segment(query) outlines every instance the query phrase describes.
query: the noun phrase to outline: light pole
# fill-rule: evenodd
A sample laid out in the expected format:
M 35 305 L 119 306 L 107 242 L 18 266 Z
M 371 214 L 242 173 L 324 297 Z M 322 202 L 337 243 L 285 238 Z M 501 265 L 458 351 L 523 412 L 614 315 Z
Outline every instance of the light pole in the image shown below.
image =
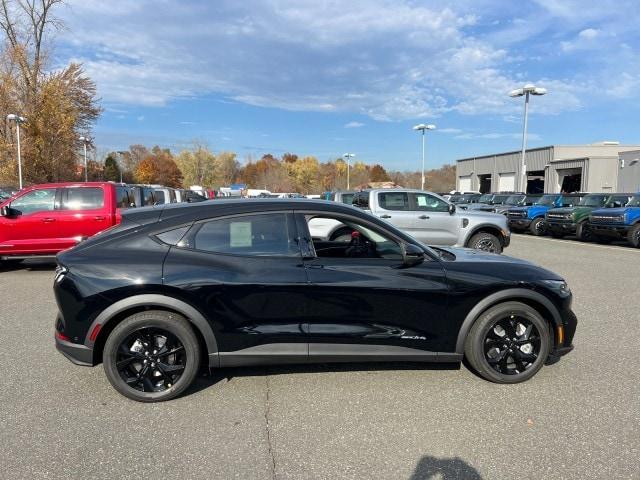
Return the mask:
M 16 114 L 10 114 L 6 117 L 8 121 L 16 121 L 17 148 L 18 170 L 19 187 L 20 191 L 23 188 L 22 177 L 21 154 L 20 137 L 20 124 L 25 123 L 27 119 L 23 117 Z
M 344 159 L 345 158 L 347 162 L 347 190 L 351 189 L 350 188 L 350 159 L 356 156 L 352 153 L 346 153 L 342 155 Z
M 87 151 L 87 145 L 90 141 L 90 139 L 84 136 L 80 136 L 78 140 L 82 142 L 83 143 L 84 151 L 84 170 L 85 182 L 89 181 L 88 180 Z
M 532 84 L 526 84 L 524 87 L 513 90 L 509 93 L 509 97 L 525 97 L 524 116 L 521 157 L 520 168 L 520 172 L 519 191 L 527 193 L 526 170 L 525 158 L 526 152 L 527 133 L 528 121 L 528 108 L 530 95 L 534 95 L 541 96 L 546 94 L 547 90 L 541 87 L 537 87 Z
M 426 124 L 420 124 L 413 127 L 414 130 L 422 132 L 422 160 L 421 183 L 421 190 L 424 190 L 425 182 L 425 132 L 428 130 L 433 130 L 437 127 L 432 124 L 424 125 Z
M 122 164 L 119 160 L 118 164 L 120 175 L 120 183 L 123 183 L 123 171 Z M 126 153 L 128 153 L 128 151 L 117 151 L 117 153 L 121 161 L 122 160 L 123 155 Z

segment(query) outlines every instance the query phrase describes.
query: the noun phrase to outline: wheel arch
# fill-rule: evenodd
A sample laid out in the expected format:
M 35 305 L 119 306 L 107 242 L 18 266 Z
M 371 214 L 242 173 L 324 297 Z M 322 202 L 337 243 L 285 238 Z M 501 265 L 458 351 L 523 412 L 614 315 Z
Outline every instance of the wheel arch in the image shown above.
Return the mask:
M 504 247 L 505 237 L 503 233 L 501 228 L 495 225 L 491 224 L 481 224 L 474 227 L 467 236 L 465 243 L 465 248 L 469 246 L 471 240 L 476 234 L 484 232 L 489 233 L 496 236 Z
M 216 339 L 210 324 L 200 312 L 190 304 L 176 298 L 160 294 L 142 294 L 123 299 L 111 305 L 97 316 L 89 328 L 85 344 L 93 349 L 94 365 L 101 361 L 103 348 L 107 338 L 113 329 L 123 320 L 131 315 L 142 311 L 154 309 L 168 311 L 184 316 L 192 325 L 195 333 L 204 350 L 208 354 L 210 366 L 218 357 L 218 347 Z M 95 341 L 90 341 L 90 335 L 99 324 L 100 329 Z
M 456 353 L 460 354 L 464 354 L 464 349 L 466 338 L 474 323 L 485 311 L 494 306 L 509 301 L 518 301 L 526 304 L 537 310 L 550 324 L 554 346 L 556 342 L 555 335 L 555 327 L 562 324 L 561 316 L 557 309 L 550 300 L 540 293 L 531 290 L 520 288 L 500 291 L 486 297 L 475 305 L 467 315 L 461 326 L 457 337 L 456 346 Z

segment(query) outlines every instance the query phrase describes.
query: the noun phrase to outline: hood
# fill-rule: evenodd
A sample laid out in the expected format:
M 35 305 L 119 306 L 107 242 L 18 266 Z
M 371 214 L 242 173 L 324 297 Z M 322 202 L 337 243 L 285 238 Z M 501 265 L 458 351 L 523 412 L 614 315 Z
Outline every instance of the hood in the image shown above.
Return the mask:
M 605 216 L 618 216 L 623 215 L 627 213 L 632 209 L 638 207 L 621 207 L 617 208 L 601 208 L 592 211 L 592 215 Z
M 564 280 L 558 274 L 525 260 L 501 254 L 494 254 L 474 249 L 451 247 L 430 247 L 439 254 L 446 272 L 463 272 L 467 274 L 473 274 L 491 276 L 513 281 L 556 280 Z

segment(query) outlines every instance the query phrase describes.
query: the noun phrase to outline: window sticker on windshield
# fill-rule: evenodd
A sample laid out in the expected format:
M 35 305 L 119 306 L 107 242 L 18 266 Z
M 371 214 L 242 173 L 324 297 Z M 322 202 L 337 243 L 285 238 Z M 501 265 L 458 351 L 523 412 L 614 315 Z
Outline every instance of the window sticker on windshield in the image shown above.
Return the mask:
M 251 222 L 232 222 L 230 225 L 230 247 L 251 247 L 252 245 Z
M 426 207 L 427 205 L 427 198 L 424 196 L 417 196 L 417 198 L 418 206 L 422 207 Z

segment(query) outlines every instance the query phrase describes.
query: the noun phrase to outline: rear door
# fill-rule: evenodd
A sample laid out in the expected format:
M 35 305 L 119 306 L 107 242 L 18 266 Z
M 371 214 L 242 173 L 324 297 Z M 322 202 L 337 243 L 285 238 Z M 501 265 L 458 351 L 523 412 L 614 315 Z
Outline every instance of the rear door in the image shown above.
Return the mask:
M 460 218 L 456 215 L 449 214 L 449 204 L 437 196 L 421 192 L 416 193 L 411 193 L 410 196 L 413 224 L 411 234 L 419 240 L 427 244 L 448 246 L 453 245 L 457 242 L 460 224 Z
M 27 255 L 31 254 L 54 253 L 61 249 L 57 238 L 56 209 L 59 205 L 59 190 L 55 188 L 42 188 L 29 191 L 14 199 L 8 206 L 16 213 L 8 217 L 0 216 L 0 256 L 4 254 L 22 254 Z
M 103 186 L 74 186 L 62 188 L 61 205 L 56 217 L 59 240 L 63 248 L 69 248 L 75 245 L 80 241 L 110 227 L 115 223 L 113 203 L 115 199 L 111 197 Z
M 413 225 L 413 215 L 410 208 L 409 199 L 409 193 L 401 191 L 390 191 L 386 192 L 377 192 L 375 215 L 387 221 L 402 230 L 411 234 Z

